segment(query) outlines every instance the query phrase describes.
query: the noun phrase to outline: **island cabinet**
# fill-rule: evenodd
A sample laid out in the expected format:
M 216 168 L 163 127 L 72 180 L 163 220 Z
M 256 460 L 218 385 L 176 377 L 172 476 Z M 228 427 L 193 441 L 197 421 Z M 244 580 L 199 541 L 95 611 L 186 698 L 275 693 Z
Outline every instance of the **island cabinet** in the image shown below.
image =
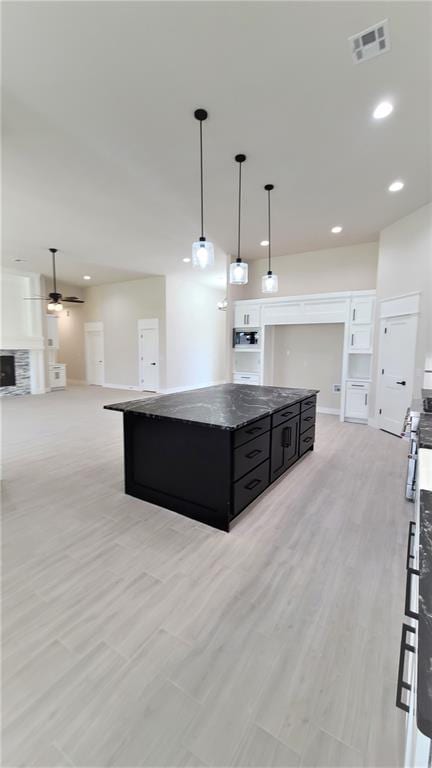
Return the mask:
M 125 493 L 177 512 L 222 530 L 229 531 L 232 521 L 273 482 L 314 446 L 316 402 L 316 391 L 228 384 L 175 395 L 107 406 L 110 410 L 123 410 L 124 423 Z

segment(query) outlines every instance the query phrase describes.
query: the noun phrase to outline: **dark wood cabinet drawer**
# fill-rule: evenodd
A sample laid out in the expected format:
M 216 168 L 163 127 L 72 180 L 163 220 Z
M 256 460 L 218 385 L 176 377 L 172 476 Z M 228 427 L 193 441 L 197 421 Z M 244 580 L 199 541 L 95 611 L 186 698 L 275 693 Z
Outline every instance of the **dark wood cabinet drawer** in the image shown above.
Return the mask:
M 233 506 L 231 515 L 231 519 L 234 517 L 263 492 L 263 491 L 269 484 L 269 460 L 267 460 L 246 475 L 240 480 L 234 483 L 233 502 Z
M 299 455 L 302 455 L 313 446 L 314 442 L 315 434 L 315 425 L 300 435 L 299 446 Z
M 311 407 L 316 407 L 316 396 L 313 396 L 301 402 L 301 410 L 302 412 L 307 409 Z
M 316 419 L 316 408 L 310 408 L 305 411 L 301 413 L 300 420 L 300 433 L 302 433 L 311 427 L 315 425 Z
M 258 437 L 235 449 L 234 454 L 234 480 L 237 480 L 261 463 L 269 458 L 270 452 L 270 431 Z
M 272 426 L 275 427 L 288 420 L 296 416 L 300 413 L 300 403 L 295 404 L 280 410 L 273 414 L 272 419 Z
M 269 431 L 270 427 L 270 416 L 267 416 L 243 427 L 235 431 L 234 436 L 234 446 L 237 447 Z

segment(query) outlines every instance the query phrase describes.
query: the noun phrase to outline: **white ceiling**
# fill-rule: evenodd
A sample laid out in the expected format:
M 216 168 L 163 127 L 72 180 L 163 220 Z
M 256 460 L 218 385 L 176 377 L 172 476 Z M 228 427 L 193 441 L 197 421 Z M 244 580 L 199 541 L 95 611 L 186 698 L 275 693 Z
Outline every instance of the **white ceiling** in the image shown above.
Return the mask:
M 264 183 L 273 182 L 273 251 L 275 255 L 375 240 L 381 228 L 431 200 L 431 4 L 418 2 L 265 2 L 45 2 L 3 3 L 3 191 L 4 263 L 10 267 L 17 256 L 28 259 L 23 266 L 49 272 L 48 246 L 59 247 L 59 277 L 81 283 L 83 273 L 93 274 L 95 283 L 192 269 L 181 258 L 190 255 L 190 243 L 199 235 L 198 126 L 192 115 L 195 107 L 207 107 L 210 118 L 204 126 L 207 236 L 217 244 L 219 273 L 224 266 L 223 253 L 236 253 L 236 153 L 245 151 L 244 184 L 243 254 L 251 259 L 266 255 L 258 242 L 267 236 Z M 360 65 L 353 64 L 347 37 L 385 18 L 389 18 L 392 51 Z M 394 114 L 380 123 L 371 119 L 372 108 L 385 97 L 395 104 Z M 387 185 L 397 177 L 405 180 L 404 191 L 388 194 Z M 330 235 L 329 228 L 338 223 L 345 227 L 342 236 Z

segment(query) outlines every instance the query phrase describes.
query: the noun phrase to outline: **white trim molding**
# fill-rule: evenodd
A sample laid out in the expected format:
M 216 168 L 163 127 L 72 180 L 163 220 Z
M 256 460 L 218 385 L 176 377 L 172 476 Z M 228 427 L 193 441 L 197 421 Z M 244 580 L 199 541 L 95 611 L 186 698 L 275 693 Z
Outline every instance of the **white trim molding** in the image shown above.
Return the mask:
M 419 314 L 420 308 L 420 292 L 415 292 L 379 300 L 379 315 L 380 319 L 405 315 Z

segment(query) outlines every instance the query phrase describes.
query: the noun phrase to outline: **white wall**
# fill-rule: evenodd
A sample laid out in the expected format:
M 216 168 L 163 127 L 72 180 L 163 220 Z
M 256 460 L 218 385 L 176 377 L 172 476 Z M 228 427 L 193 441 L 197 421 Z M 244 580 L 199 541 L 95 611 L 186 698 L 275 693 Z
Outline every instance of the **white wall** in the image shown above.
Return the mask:
M 67 381 L 85 381 L 86 376 L 85 363 L 84 328 L 86 306 L 81 304 L 65 304 L 62 312 L 58 313 L 59 347 L 57 354 L 57 361 L 66 364 Z M 64 296 L 76 296 L 80 298 L 85 298 L 85 291 L 82 287 L 60 282 L 57 289 Z
M 383 230 L 380 235 L 377 277 L 377 299 L 380 300 L 412 292 L 420 292 L 421 296 L 417 338 L 414 386 L 413 394 L 416 398 L 420 395 L 426 356 L 432 364 L 432 204 L 428 204 Z M 378 332 L 375 337 L 378 344 Z
M 166 277 L 166 310 L 167 356 L 166 386 L 168 390 L 208 385 L 226 380 L 227 376 L 226 365 L 227 358 L 226 347 L 226 323 L 227 313 L 217 309 L 217 302 L 224 299 L 225 289 L 214 288 L 203 284 L 191 273 L 188 277 L 173 275 Z
M 105 354 L 104 364 L 105 370 L 105 381 L 107 385 L 112 384 L 118 386 L 139 386 L 138 333 L 138 319 L 157 318 L 159 322 L 160 360 L 160 386 L 164 387 L 165 377 L 165 277 L 150 277 L 142 279 L 86 288 L 85 293 L 85 321 L 103 321 Z
M 278 296 L 286 296 L 315 293 L 374 289 L 376 285 L 376 275 L 378 255 L 378 243 L 366 243 L 358 245 L 334 247 L 334 248 L 298 254 L 272 257 L 272 271 L 278 275 L 279 283 Z M 261 279 L 267 270 L 267 263 L 265 258 L 249 262 L 249 283 L 244 287 L 230 286 L 230 300 L 236 300 L 263 297 L 261 290 Z
M 318 406 L 339 411 L 340 407 L 340 393 L 333 393 L 333 384 L 341 384 L 343 343 L 344 335 L 344 324 L 282 325 L 273 327 L 274 340 L 273 345 L 273 372 L 272 383 L 276 386 L 294 387 L 319 389 Z

